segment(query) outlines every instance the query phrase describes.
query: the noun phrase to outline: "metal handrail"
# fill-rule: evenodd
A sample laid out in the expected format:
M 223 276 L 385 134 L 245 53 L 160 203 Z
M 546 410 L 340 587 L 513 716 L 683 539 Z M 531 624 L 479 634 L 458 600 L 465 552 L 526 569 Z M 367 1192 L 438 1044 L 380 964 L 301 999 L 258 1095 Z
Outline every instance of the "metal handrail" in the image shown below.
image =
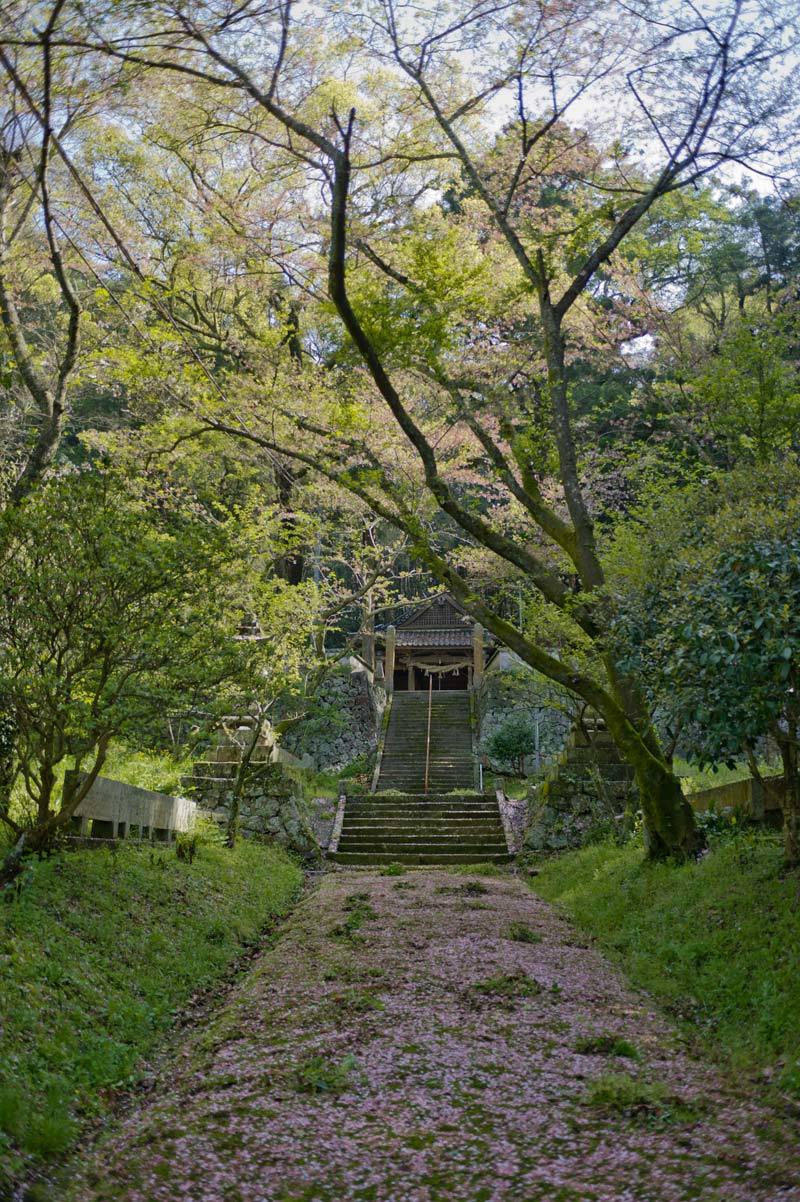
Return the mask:
M 426 795 L 429 790 L 430 741 L 431 733 L 432 701 L 432 687 L 433 675 L 429 672 L 429 691 L 428 706 L 427 727 L 424 790 Z

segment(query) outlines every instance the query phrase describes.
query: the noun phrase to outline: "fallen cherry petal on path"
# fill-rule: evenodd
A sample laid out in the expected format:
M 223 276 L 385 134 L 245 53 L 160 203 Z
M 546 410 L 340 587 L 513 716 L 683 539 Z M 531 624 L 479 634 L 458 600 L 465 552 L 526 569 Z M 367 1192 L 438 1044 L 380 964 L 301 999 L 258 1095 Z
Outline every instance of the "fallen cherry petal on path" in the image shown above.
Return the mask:
M 549 906 L 512 877 L 483 878 L 485 908 L 469 904 L 454 875 L 433 869 L 409 872 L 407 890 L 379 872 L 334 872 L 302 902 L 277 941 L 244 977 L 219 1012 L 189 1034 L 156 1088 L 92 1150 L 67 1196 L 73 1202 L 510 1202 L 800 1202 L 800 1126 L 736 1089 L 707 1063 L 692 1057 L 669 1022 Z M 536 941 L 508 938 L 509 929 L 536 931 Z

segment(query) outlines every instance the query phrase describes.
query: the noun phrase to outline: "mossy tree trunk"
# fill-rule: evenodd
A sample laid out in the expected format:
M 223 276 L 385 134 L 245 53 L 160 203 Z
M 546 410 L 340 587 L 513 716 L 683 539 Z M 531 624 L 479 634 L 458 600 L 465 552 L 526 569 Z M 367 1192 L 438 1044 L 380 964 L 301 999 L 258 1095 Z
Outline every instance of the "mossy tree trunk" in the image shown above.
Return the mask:
M 645 845 L 649 858 L 658 859 L 670 858 L 683 859 L 695 856 L 705 845 L 703 834 L 697 827 L 693 810 L 682 790 L 681 783 L 660 748 L 656 733 L 651 726 L 640 732 L 626 722 L 620 722 L 617 713 L 611 712 L 606 717 L 610 732 L 627 763 L 634 769 L 644 823 Z
M 265 720 L 264 715 L 260 715 L 253 720 L 252 730 L 245 746 L 242 750 L 241 756 L 236 775 L 228 819 L 226 834 L 226 846 L 234 849 L 239 832 L 241 800 L 242 795 L 252 759 L 264 729 Z
M 783 730 L 777 736 L 783 765 L 784 779 L 784 787 L 780 795 L 782 807 L 785 856 L 787 867 L 796 868 L 800 863 L 800 768 L 797 735 L 798 731 L 797 715 L 790 716 L 788 732 Z

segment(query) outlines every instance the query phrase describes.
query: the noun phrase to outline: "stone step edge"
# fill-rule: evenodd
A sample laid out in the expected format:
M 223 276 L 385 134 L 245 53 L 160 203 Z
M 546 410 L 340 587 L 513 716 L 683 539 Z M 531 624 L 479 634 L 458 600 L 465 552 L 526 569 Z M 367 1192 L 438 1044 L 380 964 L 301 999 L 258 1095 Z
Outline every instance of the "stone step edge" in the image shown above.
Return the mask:
M 387 864 L 395 863 L 411 865 L 436 864 L 476 864 L 481 862 L 510 863 L 514 857 L 510 852 L 488 854 L 477 859 L 473 856 L 460 853 L 408 853 L 404 854 L 352 852 L 337 852 L 331 854 L 329 858 L 335 862 L 354 865 Z

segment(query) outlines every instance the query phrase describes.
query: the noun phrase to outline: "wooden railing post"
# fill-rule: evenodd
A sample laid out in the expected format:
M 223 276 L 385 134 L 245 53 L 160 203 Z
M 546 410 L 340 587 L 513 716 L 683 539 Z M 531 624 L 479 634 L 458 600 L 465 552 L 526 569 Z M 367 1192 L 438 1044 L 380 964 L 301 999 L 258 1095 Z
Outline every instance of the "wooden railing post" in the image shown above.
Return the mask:
M 473 664 L 472 681 L 473 687 L 477 690 L 482 682 L 484 673 L 484 639 L 483 628 L 479 623 L 475 623 L 473 630 Z
M 385 686 L 387 693 L 391 694 L 394 689 L 394 678 L 396 647 L 396 631 L 394 625 L 389 625 L 386 630 L 385 647 Z
M 427 724 L 426 751 L 424 789 L 426 795 L 429 790 L 430 741 L 431 737 L 432 701 L 432 688 L 433 674 L 429 672 L 429 688 Z

